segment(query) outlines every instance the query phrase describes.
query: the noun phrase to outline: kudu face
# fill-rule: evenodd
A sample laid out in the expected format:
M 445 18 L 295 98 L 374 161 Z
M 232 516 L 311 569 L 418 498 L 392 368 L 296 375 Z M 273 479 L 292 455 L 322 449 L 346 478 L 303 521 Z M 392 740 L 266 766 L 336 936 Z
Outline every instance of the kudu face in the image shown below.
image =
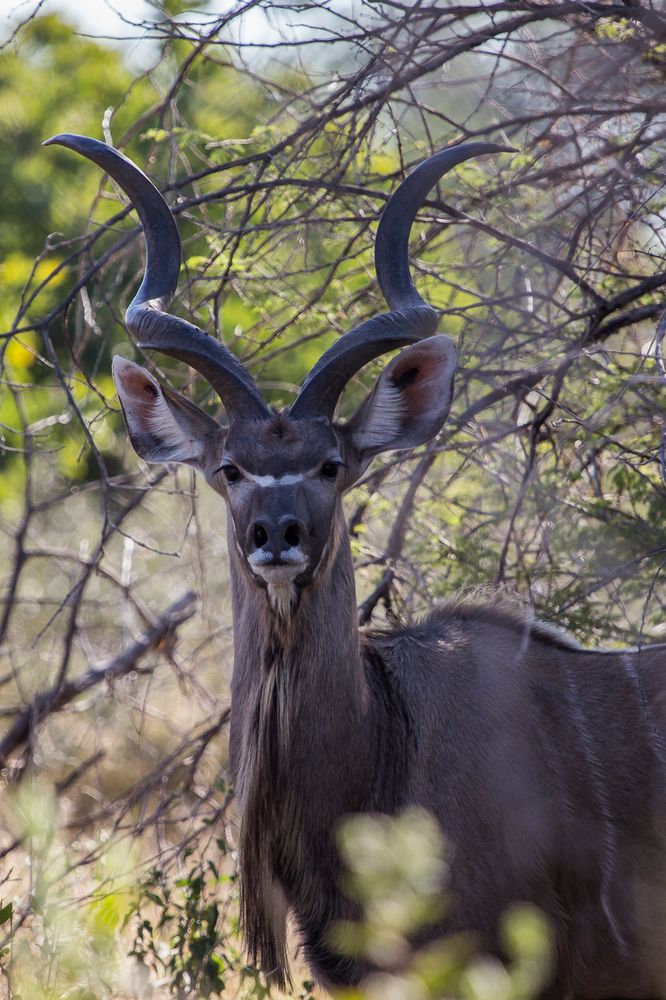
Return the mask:
M 139 347 L 158 350 L 187 362 L 207 378 L 225 405 L 229 425 L 223 427 L 179 393 L 161 385 L 147 370 L 123 358 L 114 358 L 113 373 L 130 438 L 138 454 L 149 462 L 181 462 L 200 469 L 208 483 L 227 500 L 236 552 L 252 581 L 267 591 L 273 608 L 290 607 L 298 590 L 310 585 L 325 571 L 335 547 L 335 527 L 342 493 L 359 479 L 374 455 L 384 450 L 409 448 L 427 442 L 443 425 L 451 402 L 456 353 L 451 339 L 434 335 L 439 318 L 415 290 L 409 275 L 407 245 L 412 222 L 428 191 L 445 172 L 469 157 L 505 150 L 491 143 L 474 143 L 445 150 L 419 165 L 387 203 L 378 228 L 375 249 L 376 274 L 391 311 L 372 318 L 339 339 L 311 370 L 291 408 L 278 414 L 267 406 L 248 372 L 224 346 L 194 326 L 163 311 L 176 287 L 180 263 L 180 244 L 173 216 L 159 192 L 137 167 L 117 151 L 94 139 L 66 134 L 47 141 L 72 148 L 100 165 L 121 185 L 138 211 L 146 242 L 146 268 L 141 287 L 126 313 L 126 322 Z M 348 380 L 371 359 L 411 344 L 387 365 L 369 396 L 345 425 L 333 422 L 335 406 Z
M 223 451 L 221 469 L 215 474 L 224 489 L 232 522 L 238 554 L 258 582 L 267 586 L 269 595 L 308 585 L 317 573 L 325 552 L 341 491 L 343 460 L 339 441 L 330 423 L 321 417 L 298 422 L 283 416 L 277 416 L 257 428 L 257 435 L 248 446 L 245 429 L 239 432 L 229 431 Z
M 239 421 L 223 429 L 181 395 L 166 389 L 144 369 L 122 358 L 115 358 L 114 376 L 134 447 L 146 460 L 179 460 L 199 468 L 210 486 L 227 501 L 233 546 L 250 576 L 261 587 L 303 587 L 311 581 L 322 557 L 344 482 L 341 444 L 331 422 L 321 417 L 293 421 L 283 414 L 272 414 L 261 420 Z
M 327 416 L 292 418 L 286 413 L 270 413 L 263 419 L 240 420 L 224 429 L 179 393 L 162 386 L 147 370 L 119 356 L 114 359 L 113 372 L 129 433 L 136 452 L 148 461 L 178 461 L 198 467 L 208 482 L 227 501 L 236 551 L 255 584 L 267 589 L 272 605 L 282 606 L 325 570 L 335 552 L 335 521 L 342 493 L 356 483 L 377 451 L 426 441 L 440 426 L 449 410 L 456 352 L 448 337 L 436 336 L 401 352 L 385 369 L 372 392 L 347 424 L 334 423 Z

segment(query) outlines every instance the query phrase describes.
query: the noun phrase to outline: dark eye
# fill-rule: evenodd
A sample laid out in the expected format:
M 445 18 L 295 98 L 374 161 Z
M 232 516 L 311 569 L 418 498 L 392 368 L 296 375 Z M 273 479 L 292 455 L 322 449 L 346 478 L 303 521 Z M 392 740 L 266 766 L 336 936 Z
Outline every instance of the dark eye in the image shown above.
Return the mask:
M 332 461 L 328 461 L 323 464 L 320 471 L 323 477 L 331 480 L 336 478 L 339 467 L 339 463 Z
M 239 468 L 232 464 L 226 464 L 220 468 L 228 483 L 236 483 L 242 479 L 242 474 Z

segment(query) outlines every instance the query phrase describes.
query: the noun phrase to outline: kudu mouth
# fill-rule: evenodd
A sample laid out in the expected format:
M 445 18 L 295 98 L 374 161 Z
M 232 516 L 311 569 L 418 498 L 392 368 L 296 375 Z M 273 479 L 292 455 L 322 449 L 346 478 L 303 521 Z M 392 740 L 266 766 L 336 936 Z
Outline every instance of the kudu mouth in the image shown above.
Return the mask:
M 302 575 L 308 566 L 308 558 L 298 546 L 283 551 L 276 555 L 267 552 L 257 551 L 250 554 L 247 559 L 249 565 L 254 575 L 267 583 L 297 583 L 297 578 Z
M 284 626 L 293 617 L 300 602 L 301 591 L 312 581 L 312 575 L 308 570 L 308 559 L 299 546 L 280 551 L 277 555 L 264 550 L 257 550 L 247 555 L 247 562 L 256 585 L 265 590 L 271 611 Z

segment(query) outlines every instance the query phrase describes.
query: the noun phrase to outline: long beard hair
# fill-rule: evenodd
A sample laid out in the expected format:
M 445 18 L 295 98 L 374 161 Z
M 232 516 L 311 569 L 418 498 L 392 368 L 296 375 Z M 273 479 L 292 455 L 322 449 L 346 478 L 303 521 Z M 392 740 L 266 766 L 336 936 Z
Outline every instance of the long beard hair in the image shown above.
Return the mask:
M 283 989 L 290 983 L 286 942 L 288 906 L 285 890 L 274 874 L 278 853 L 297 850 L 299 824 L 293 814 L 299 807 L 298 799 L 290 788 L 287 771 L 294 704 L 294 681 L 285 658 L 285 637 L 283 623 L 276 619 L 270 631 L 263 657 L 261 682 L 255 690 L 255 702 L 249 716 L 251 723 L 243 736 L 243 765 L 239 791 L 241 805 L 240 856 L 239 872 L 241 920 L 251 960 L 264 970 L 270 982 Z

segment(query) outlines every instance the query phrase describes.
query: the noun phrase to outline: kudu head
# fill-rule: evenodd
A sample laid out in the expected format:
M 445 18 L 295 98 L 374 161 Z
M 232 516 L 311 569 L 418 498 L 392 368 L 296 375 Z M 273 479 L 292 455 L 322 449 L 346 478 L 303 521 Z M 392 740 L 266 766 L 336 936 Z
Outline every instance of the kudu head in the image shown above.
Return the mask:
M 357 326 L 326 351 L 308 375 L 291 407 L 279 413 L 269 408 L 243 364 L 220 343 L 195 326 L 164 311 L 176 287 L 180 264 L 180 242 L 174 218 L 160 193 L 142 171 L 117 150 L 90 138 L 64 133 L 47 141 L 69 147 L 97 163 L 123 188 L 139 214 L 146 243 L 146 267 L 141 285 L 126 314 L 126 323 L 139 348 L 160 351 L 185 362 L 203 375 L 221 398 L 228 422 L 223 427 L 184 396 L 161 384 L 148 370 L 122 357 L 114 358 L 113 373 L 130 438 L 137 453 L 147 462 L 180 462 L 196 467 L 227 502 L 233 526 L 233 539 L 243 570 L 256 585 L 266 589 L 273 606 L 285 607 L 285 591 L 290 600 L 324 573 L 335 551 L 334 527 L 342 493 L 356 482 L 376 454 L 388 450 L 410 448 L 428 441 L 441 428 L 451 405 L 456 349 L 449 337 L 435 334 L 439 317 L 416 291 L 409 274 L 408 242 L 411 225 L 429 190 L 444 173 L 470 157 L 509 150 L 493 143 L 473 143 L 447 149 L 426 160 L 401 184 L 386 205 L 376 234 L 375 251 L 376 274 L 390 310 Z M 384 353 L 407 347 L 391 360 L 356 413 L 345 424 L 334 420 L 335 406 L 347 382 L 361 367 Z

